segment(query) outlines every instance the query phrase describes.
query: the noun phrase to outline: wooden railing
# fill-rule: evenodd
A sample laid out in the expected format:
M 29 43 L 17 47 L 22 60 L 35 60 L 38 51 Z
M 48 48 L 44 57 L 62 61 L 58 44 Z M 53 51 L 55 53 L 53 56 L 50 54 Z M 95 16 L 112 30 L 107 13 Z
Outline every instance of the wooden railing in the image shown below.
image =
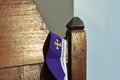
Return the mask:
M 68 72 L 69 80 L 86 80 L 86 35 L 84 29 L 84 23 L 77 17 L 73 17 L 69 23 L 68 23 L 66 27 L 67 27 L 68 31 L 67 29 L 66 36 L 66 38 L 68 42 L 68 50 L 67 48 L 68 52 L 68 62 L 69 60 L 68 65 Z

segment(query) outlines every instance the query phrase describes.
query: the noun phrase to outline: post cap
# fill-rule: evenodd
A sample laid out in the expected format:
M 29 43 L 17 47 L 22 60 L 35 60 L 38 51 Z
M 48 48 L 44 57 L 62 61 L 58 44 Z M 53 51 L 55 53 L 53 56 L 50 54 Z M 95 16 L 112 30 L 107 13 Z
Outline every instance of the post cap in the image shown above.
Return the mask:
M 73 17 L 66 26 L 68 30 L 83 30 L 84 28 L 84 24 L 82 20 L 78 17 Z

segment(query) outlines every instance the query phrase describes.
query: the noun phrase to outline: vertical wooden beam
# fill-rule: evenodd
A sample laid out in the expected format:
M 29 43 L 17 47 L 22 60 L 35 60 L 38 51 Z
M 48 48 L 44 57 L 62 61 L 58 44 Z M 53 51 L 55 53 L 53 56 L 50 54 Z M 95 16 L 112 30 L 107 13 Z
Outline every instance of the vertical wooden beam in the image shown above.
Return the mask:
M 68 74 L 69 80 L 86 80 L 86 35 L 84 29 L 84 23 L 77 17 L 73 17 L 70 22 L 66 25 L 67 29 L 68 29 L 66 33 L 66 38 L 68 42 Z

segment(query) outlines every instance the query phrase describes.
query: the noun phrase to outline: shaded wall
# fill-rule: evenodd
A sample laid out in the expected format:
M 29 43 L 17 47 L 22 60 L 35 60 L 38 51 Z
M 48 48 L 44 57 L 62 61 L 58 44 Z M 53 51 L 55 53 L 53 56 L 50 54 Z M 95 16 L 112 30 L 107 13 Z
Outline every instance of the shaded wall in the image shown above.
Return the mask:
M 61 36 L 64 36 L 66 28 L 65 27 L 66 25 L 73 16 L 73 0 L 34 0 L 37 5 L 39 10 L 40 10 L 42 16 L 49 30 L 52 31 L 57 34 Z

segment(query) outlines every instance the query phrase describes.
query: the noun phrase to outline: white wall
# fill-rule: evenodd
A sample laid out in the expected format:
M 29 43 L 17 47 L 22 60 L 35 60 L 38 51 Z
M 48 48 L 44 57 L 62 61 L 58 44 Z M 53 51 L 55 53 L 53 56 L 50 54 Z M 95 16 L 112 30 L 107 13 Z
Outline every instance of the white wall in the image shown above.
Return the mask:
M 84 21 L 86 33 L 87 33 L 87 80 L 120 80 L 120 0 L 75 0 L 74 5 L 74 16 L 78 16 Z

